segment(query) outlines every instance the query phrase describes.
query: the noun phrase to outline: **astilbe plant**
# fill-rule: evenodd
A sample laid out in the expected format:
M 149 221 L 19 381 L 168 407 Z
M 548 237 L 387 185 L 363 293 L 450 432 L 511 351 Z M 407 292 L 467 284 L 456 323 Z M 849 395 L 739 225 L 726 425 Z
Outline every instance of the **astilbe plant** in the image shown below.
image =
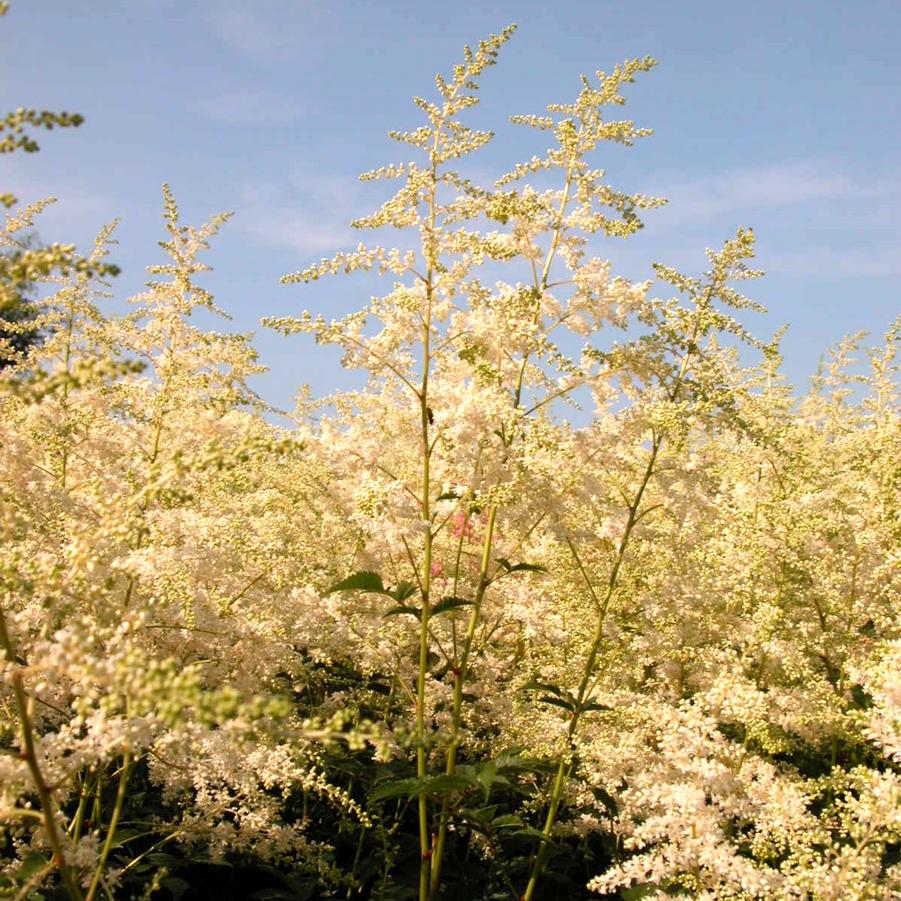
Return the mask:
M 309 792 L 349 811 L 358 809 L 340 788 L 329 784 L 307 739 L 343 731 L 343 722 L 302 722 L 288 702 L 290 679 L 299 669 L 288 631 L 300 612 L 284 604 L 266 609 L 245 606 L 264 576 L 272 593 L 301 577 L 277 562 L 289 554 L 264 513 L 250 535 L 241 522 L 268 493 L 265 460 L 295 474 L 298 485 L 314 474 L 298 461 L 299 441 L 268 428 L 244 379 L 261 370 L 244 336 L 200 331 L 189 320 L 199 308 L 215 309 L 194 278 L 205 268 L 198 257 L 225 217 L 197 229 L 180 225 L 174 199 L 165 189 L 168 264 L 151 268 L 156 277 L 133 314 L 117 319 L 100 315 L 89 275 L 78 275 L 46 300 L 46 318 L 57 323 L 51 338 L 3 376 L 3 586 L 0 636 L 5 654 L 2 808 L 9 853 L 4 876 L 22 894 L 55 869 L 71 897 L 96 897 L 139 866 L 152 845 L 126 857 L 131 840 L 201 842 L 213 857 L 235 848 L 268 860 L 288 852 L 318 859 L 298 817 L 284 816 L 292 796 Z M 135 782 L 153 785 L 160 809 L 142 812 L 125 828 L 123 814 Z M 94 256 L 101 261 L 110 230 L 103 231 Z
M 901 890 L 898 860 L 901 654 L 898 615 L 901 482 L 897 322 L 861 368 L 858 336 L 837 347 L 800 401 L 781 378 L 779 339 L 757 341 L 744 322 L 759 307 L 734 286 L 752 277 L 753 232 L 740 228 L 697 278 L 658 264 L 656 274 L 677 296 L 660 300 L 592 254 L 597 237 L 627 238 L 661 200 L 614 190 L 593 161 L 606 140 L 629 145 L 649 131 L 606 115 L 653 59 L 631 60 L 583 82 L 575 102 L 512 120 L 549 139 L 550 147 L 485 188 L 464 175 L 462 161 L 491 139 L 463 122 L 512 27 L 472 48 L 421 108 L 425 125 L 391 135 L 417 157 L 364 174 L 399 184 L 390 198 L 356 226 L 409 231 L 398 249 L 365 243 L 284 278 L 289 283 L 372 269 L 391 283 L 362 309 L 335 320 L 307 313 L 266 324 L 342 348 L 345 365 L 368 371 L 365 387 L 299 406 L 292 429 L 275 427 L 246 381 L 261 369 L 246 336 L 203 331 L 192 320 L 219 312 L 199 283 L 202 253 L 227 217 L 186 228 L 165 189 L 166 262 L 127 317 L 104 316 L 98 279 L 112 231 L 104 229 L 84 270 L 58 283 L 41 310 L 51 336 L 2 375 L 2 735 L 0 810 L 4 890 L 21 897 L 51 882 L 70 898 L 183 893 L 201 861 L 244 867 L 273 897 L 518 898 L 891 899 Z M 593 406 L 578 426 L 561 415 L 567 403 Z

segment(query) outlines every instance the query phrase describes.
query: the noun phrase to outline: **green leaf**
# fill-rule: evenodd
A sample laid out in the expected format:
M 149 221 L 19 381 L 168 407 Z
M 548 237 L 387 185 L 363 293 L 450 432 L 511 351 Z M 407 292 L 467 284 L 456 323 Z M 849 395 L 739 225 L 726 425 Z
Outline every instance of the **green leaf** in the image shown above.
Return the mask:
M 393 589 L 386 588 L 380 575 L 369 571 L 360 571 L 331 586 L 326 593 L 329 594 L 337 592 L 360 591 L 385 595 L 400 603 L 412 597 L 418 590 L 414 584 L 403 580 Z M 406 612 L 406 608 L 402 606 L 398 608 L 392 608 L 392 613 Z
M 523 826 L 523 820 L 518 814 L 504 814 L 492 820 L 492 825 L 496 828 L 519 828 Z
M 178 877 L 167 877 L 161 880 L 161 886 L 167 890 L 172 897 L 172 901 L 179 901 L 191 888 L 190 883 L 185 880 Z
M 49 862 L 43 856 L 35 854 L 28 854 L 23 861 L 16 874 L 16 881 L 25 882 L 40 871 L 48 866 Z
M 387 594 L 381 576 L 376 573 L 368 571 L 361 571 L 354 574 L 331 586 L 326 593 L 329 594 L 337 592 L 351 591 L 357 590 L 375 593 Z
M 563 694 L 562 689 L 549 683 L 546 683 L 535 680 L 531 680 L 522 687 L 523 692 L 532 690 L 543 691 L 559 696 Z
M 523 571 L 546 573 L 547 569 L 543 565 L 525 563 L 523 562 L 515 564 L 511 564 L 506 558 L 497 558 L 497 563 L 508 573 Z
M 399 885 L 389 885 L 379 890 L 379 896 L 382 901 L 414 901 L 418 896 L 416 890 L 409 886 Z
M 421 792 L 418 794 L 443 794 L 458 791 L 465 791 L 473 786 L 473 779 L 460 775 L 452 775 L 442 774 L 426 780 Z
M 536 699 L 540 702 L 558 706 L 572 712 L 576 710 L 578 706 L 576 699 L 569 691 L 548 683 L 532 680 L 522 687 L 524 691 L 539 691 L 547 693 Z M 595 702 L 589 702 L 588 706 L 581 709 L 604 709 L 599 706 L 595 707 L 590 706 Z
M 464 808 L 460 811 L 460 815 L 467 820 L 469 824 L 479 827 L 481 831 L 485 831 L 493 821 L 496 815 L 497 809 L 497 804 L 479 808 Z
M 873 696 L 864 690 L 861 685 L 856 684 L 851 687 L 850 691 L 852 703 L 851 706 L 857 709 L 866 710 L 873 706 Z
M 407 778 L 385 780 L 375 785 L 369 794 L 369 801 L 377 801 L 400 797 L 414 797 L 421 782 L 415 777 L 409 777 Z
M 525 838 L 536 840 L 540 842 L 549 842 L 550 840 L 544 833 L 532 827 L 523 827 L 508 833 L 508 837 Z
M 437 604 L 432 608 L 430 612 L 432 616 L 437 615 L 466 606 L 473 606 L 476 602 L 457 597 L 445 597 Z
M 498 773 L 498 766 L 495 761 L 489 760 L 477 766 L 475 777 L 477 782 L 483 790 L 485 802 L 487 803 L 490 796 L 491 790 L 494 785 L 510 786 L 510 782 L 506 777 Z
M 537 758 L 523 756 L 522 749 L 511 749 L 501 752 L 496 759 L 498 770 L 505 773 L 514 773 L 518 772 L 531 773 L 550 773 L 556 769 L 556 765 L 548 761 L 541 760 Z
M 132 828 L 121 828 L 117 829 L 112 839 L 111 848 L 116 848 L 139 836 L 150 834 L 143 830 Z
M 415 584 L 406 581 L 402 581 L 392 590 L 387 592 L 393 599 L 401 603 L 417 593 L 418 589 Z
M 481 784 L 490 784 L 497 776 L 497 763 L 491 759 L 477 765 L 475 769 L 475 776 L 477 781 Z
M 390 780 L 377 784 L 369 794 L 370 801 L 375 801 L 405 796 L 411 799 L 424 795 L 441 795 L 457 791 L 463 791 L 472 787 L 472 779 L 459 775 L 442 774 L 423 780 L 413 777 Z
M 609 705 L 604 704 L 594 701 L 588 701 L 581 706 L 581 712 L 595 711 L 608 711 L 614 709 Z
M 381 616 L 386 617 L 398 615 L 411 615 L 418 619 L 421 619 L 421 608 L 401 604 L 390 608 Z
M 565 698 L 548 695 L 545 695 L 538 698 L 538 701 L 544 703 L 560 707 L 570 712 L 574 712 L 574 706 L 573 702 Z

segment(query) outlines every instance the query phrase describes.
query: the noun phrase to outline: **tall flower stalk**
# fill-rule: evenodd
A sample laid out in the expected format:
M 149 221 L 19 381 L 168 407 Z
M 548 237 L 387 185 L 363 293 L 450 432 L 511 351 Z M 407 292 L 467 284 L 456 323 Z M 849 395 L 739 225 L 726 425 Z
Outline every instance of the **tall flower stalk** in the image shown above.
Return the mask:
M 620 579 L 636 527 L 645 516 L 660 508 L 661 504 L 642 506 L 657 469 L 665 439 L 683 440 L 693 428 L 702 428 L 716 417 L 733 413 L 732 396 L 721 393 L 726 361 L 719 357 L 718 338 L 727 333 L 757 348 L 761 344 L 725 310 L 716 309 L 715 300 L 726 308 L 741 309 L 758 307 L 727 284 L 733 280 L 757 277 L 760 273 L 747 267 L 744 261 L 753 256 L 754 236 L 750 231 L 740 230 L 736 238 L 726 242 L 720 252 L 708 252 L 712 266 L 703 281 L 684 276 L 667 266 L 657 265 L 658 276 L 689 296 L 685 306 L 675 300 L 659 305 L 645 315 L 645 324 L 653 327 L 649 335 L 615 352 L 609 359 L 618 368 L 629 362 L 628 373 L 640 372 L 639 359 L 653 360 L 653 368 L 648 367 L 643 396 L 658 406 L 653 415 L 645 464 L 641 465 L 632 496 L 625 495 L 626 517 L 604 587 L 598 594 L 570 536 L 565 541 L 595 605 L 597 619 L 578 685 L 573 695 L 560 688 L 557 694 L 571 698 L 565 741 L 566 750 L 558 762 L 539 845 L 523 897 L 527 901 L 534 897 L 558 815 L 575 763 L 575 741 L 582 718 L 597 706 L 590 687 L 596 683 L 608 612 L 620 586 Z M 732 428 L 741 428 L 742 423 L 731 421 Z
M 426 721 L 432 613 L 464 604 L 470 607 L 461 644 L 457 643 L 454 620 L 453 655 L 446 661 L 453 679 L 449 731 L 446 741 L 444 776 L 453 785 L 461 737 L 465 685 L 469 680 L 486 591 L 500 571 L 493 547 L 508 485 L 487 474 L 514 466 L 531 418 L 593 379 L 591 357 L 572 363 L 558 353 L 549 336 L 560 327 L 581 329 L 586 316 L 598 328 L 616 302 L 609 295 L 621 292 L 624 309 L 613 314 L 624 322 L 641 291 L 619 280 L 592 282 L 582 271 L 583 234 L 599 231 L 624 238 L 642 225 L 635 211 L 663 202 L 640 195 L 626 195 L 600 184 L 601 171 L 590 169 L 585 159 L 604 139 L 628 144 L 650 132 L 627 121 L 604 121 L 602 107 L 623 102 L 619 87 L 655 64 L 651 59 L 629 61 L 609 75 L 599 72 L 597 88 L 585 79 L 576 103 L 551 105 L 553 117 L 517 116 L 512 121 L 554 133 L 557 146 L 499 179 L 496 190 L 484 190 L 444 165 L 481 147 L 492 135 L 465 127 L 456 117 L 475 102 L 475 81 L 512 33 L 512 26 L 467 53 L 449 81 L 438 76 L 439 103 L 416 98 L 429 123 L 411 133 L 392 132 L 390 136 L 427 154 L 428 166 L 394 165 L 365 174 L 363 178 L 405 178 L 405 185 L 374 214 L 354 223 L 359 227 L 417 227 L 422 268 L 417 269 L 415 254 L 364 245 L 284 278 L 285 282 L 310 282 L 332 273 L 377 267 L 381 273 L 410 274 L 413 282 L 376 301 L 367 310 L 382 320 L 382 331 L 373 337 L 366 334 L 363 313 L 328 323 L 323 318 L 271 319 L 266 322 L 285 332 L 310 331 L 321 341 L 345 347 L 345 363 L 367 367 L 375 379 L 395 379 L 416 401 L 421 462 L 418 502 L 423 541 L 421 562 L 417 563 L 407 539 L 402 541 L 420 596 L 415 722 L 417 800 L 421 862 L 419 892 L 421 898 L 438 894 L 451 810 L 450 792 L 443 792 L 434 835 L 431 828 L 428 789 L 430 736 Z M 479 506 L 486 500 L 481 551 L 470 599 L 454 599 L 451 607 L 434 606 L 435 541 L 443 526 L 436 522 L 434 459 L 448 426 L 434 425 L 433 372 L 445 377 L 452 353 L 469 364 L 468 382 L 476 389 L 505 398 L 491 427 L 500 438 L 499 447 L 490 450 L 490 431 L 479 438 L 475 473 Z M 518 353 L 504 348 L 501 334 L 492 335 L 493 346 L 476 337 L 485 327 L 478 321 L 484 298 L 474 271 L 487 260 L 506 265 L 525 260 L 532 287 L 503 286 L 520 314 Z M 549 296 L 552 274 L 562 251 L 577 293 L 563 310 Z M 539 198 L 529 186 L 508 188 L 540 170 L 561 171 L 562 187 Z M 362 573 L 335 584 L 334 590 L 372 590 L 391 594 L 381 580 Z M 455 225 L 485 219 L 511 227 L 509 235 Z M 409 370 L 409 354 L 419 341 L 420 373 Z M 461 536 L 454 568 L 454 593 L 460 578 Z M 458 195 L 448 202 L 438 194 L 450 185 Z M 559 366 L 563 374 L 554 385 L 548 377 Z M 459 499 L 472 504 L 472 485 Z M 470 305 L 451 303 L 456 294 Z M 586 269 L 597 271 L 598 261 L 591 261 Z

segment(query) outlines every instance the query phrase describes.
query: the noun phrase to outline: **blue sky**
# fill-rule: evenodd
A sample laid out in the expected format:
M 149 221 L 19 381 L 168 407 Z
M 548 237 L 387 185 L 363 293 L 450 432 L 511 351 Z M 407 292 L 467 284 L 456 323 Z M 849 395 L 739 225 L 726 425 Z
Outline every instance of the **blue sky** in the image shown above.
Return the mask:
M 741 224 L 756 229 L 763 279 L 749 287 L 772 312 L 757 325 L 765 335 L 787 321 L 786 371 L 802 387 L 825 347 L 851 331 L 882 333 L 901 308 L 901 54 L 901 4 L 894 0 L 851 3 L 832 0 L 638 0 L 616 3 L 599 0 L 488 0 L 447 4 L 406 0 L 94 0 L 16 0 L 0 27 L 0 110 L 22 105 L 82 112 L 87 120 L 79 130 L 46 134 L 40 154 L 0 157 L 0 186 L 28 200 L 53 194 L 60 202 L 42 218 L 41 238 L 87 245 L 101 224 L 120 215 L 117 296 L 139 291 L 147 264 L 159 260 L 161 183 L 170 182 L 187 222 L 227 208 L 236 214 L 212 247 L 207 285 L 234 318 L 233 329 L 257 332 L 256 345 L 272 371 L 258 380 L 257 390 L 281 407 L 303 382 L 319 394 L 356 381 L 340 369 L 337 354 L 302 337 L 285 339 L 259 327 L 260 316 L 293 314 L 305 307 L 334 316 L 367 302 L 372 286 L 351 280 L 328 281 L 309 287 L 279 285 L 279 276 L 360 240 L 346 222 L 380 202 L 381 190 L 355 181 L 358 172 L 409 156 L 384 133 L 420 124 L 410 96 L 431 94 L 435 72 L 448 70 L 469 44 L 513 21 L 520 27 L 496 66 L 485 74 L 475 121 L 499 134 L 472 166 L 491 177 L 540 149 L 524 131 L 505 124 L 508 113 L 542 112 L 546 103 L 574 98 L 580 73 L 609 68 L 626 57 L 654 55 L 661 65 L 628 88 L 626 113 L 656 133 L 630 150 L 611 148 L 597 158 L 616 187 L 669 197 L 669 207 L 648 213 L 645 230 L 626 242 L 607 240 L 596 252 L 613 260 L 614 271 L 636 279 L 648 277 L 655 259 L 695 272 L 705 268 L 704 248 L 718 245 Z

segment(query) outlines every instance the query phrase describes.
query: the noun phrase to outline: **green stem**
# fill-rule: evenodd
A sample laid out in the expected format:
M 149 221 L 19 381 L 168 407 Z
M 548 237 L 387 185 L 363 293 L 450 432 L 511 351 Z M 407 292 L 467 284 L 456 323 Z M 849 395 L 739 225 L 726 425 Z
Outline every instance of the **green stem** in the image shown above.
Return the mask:
M 532 320 L 533 327 L 538 323 L 541 311 L 541 298 L 547 290 L 550 273 L 564 229 L 564 217 L 571 193 L 573 180 L 573 161 L 569 160 L 566 167 L 564 187 L 554 226 L 552 238 L 542 269 L 540 280 L 533 261 L 532 264 L 533 279 L 536 296 Z M 514 408 L 518 409 L 521 402 L 525 373 L 530 355 L 528 352 L 523 355 L 514 392 Z
M 423 465 L 422 518 L 427 527 L 425 532 L 422 576 L 420 580 L 422 599 L 420 629 L 419 665 L 417 680 L 416 709 L 417 777 L 423 783 L 427 775 L 427 764 L 425 742 L 425 697 L 429 642 L 429 612 L 433 537 L 431 523 L 430 496 L 430 465 L 429 412 L 427 404 L 427 393 L 430 362 L 429 347 L 431 327 L 429 314 L 424 332 L 422 389 L 420 393 L 421 423 L 423 450 Z M 421 792 L 418 799 L 419 834 L 420 842 L 420 866 L 419 901 L 427 901 L 430 858 L 427 799 L 425 793 Z M 430 277 L 428 289 L 428 305 L 430 309 L 432 289 Z
M 354 858 L 350 875 L 351 880 L 356 880 L 356 873 L 361 859 L 365 836 L 367 831 L 365 827 L 361 827 L 360 835 Z M 351 899 L 353 894 L 354 886 L 353 881 L 347 890 L 346 897 L 347 901 Z
M 123 875 L 136 867 L 143 859 L 156 851 L 161 847 L 176 839 L 184 833 L 181 829 L 171 833 L 142 852 L 130 860 L 128 864 L 120 871 Z
M 72 835 L 73 841 L 77 843 L 81 836 L 82 827 L 90 793 L 89 784 L 89 773 L 85 772 L 83 776 L 79 796 L 79 801 L 78 806 L 70 827 L 72 831 Z
M 543 840 L 534 860 L 526 890 L 521 901 L 532 901 L 543 867 L 550 839 L 560 805 L 574 765 L 574 739 L 587 697 L 588 689 L 603 641 L 603 630 L 609 605 L 616 592 L 621 569 L 633 531 L 638 519 L 638 513 L 642 499 L 655 470 L 656 461 L 663 439 L 662 435 L 656 434 L 652 441 L 651 453 L 638 489 L 632 502 L 615 561 L 610 573 L 604 598 L 601 602 L 597 596 L 573 544 L 568 539 L 568 544 L 580 571 L 598 605 L 598 616 L 595 630 L 576 697 L 576 701 L 567 732 L 567 754 L 560 759 L 543 831 Z
M 69 307 L 65 331 L 64 371 L 65 375 L 62 391 L 62 404 L 64 416 L 64 434 L 61 463 L 60 482 L 62 488 L 66 489 L 69 454 L 69 431 L 68 400 L 70 388 L 72 343 L 75 313 L 73 300 Z
M 488 572 L 498 507 L 495 503 L 490 507 L 485 533 L 477 589 L 459 659 L 453 667 L 454 683 L 451 736 L 447 752 L 445 772 L 450 776 L 455 774 L 456 757 L 459 741 L 464 683 L 468 674 L 469 660 L 484 596 L 489 583 Z M 430 884 L 430 893 L 433 897 L 440 886 L 440 876 L 449 818 L 449 801 L 446 795 L 442 802 L 436 843 L 432 861 Z
M 497 505 L 491 505 L 483 550 L 478 587 L 458 665 L 454 666 L 454 692 L 451 741 L 448 748 L 445 772 L 449 775 L 454 775 L 459 737 L 462 703 L 463 688 L 468 672 L 468 663 L 485 591 L 489 583 L 488 568 L 497 510 Z M 551 241 L 539 279 L 533 263 L 536 296 L 535 308 L 533 312 L 533 325 L 539 320 L 541 307 L 541 297 L 546 289 L 551 269 L 563 231 L 563 219 L 572 188 L 573 172 L 571 162 L 566 169 L 565 183 Z M 449 803 L 446 796 L 442 802 L 438 832 L 431 870 L 430 896 L 434 896 L 440 886 L 440 875 L 449 817 Z M 521 363 L 514 391 L 514 410 L 520 406 L 529 354 L 525 353 Z M 513 437 L 512 433 L 507 442 L 512 443 Z
M 83 896 L 65 860 L 60 831 L 54 814 L 55 804 L 37 758 L 34 730 L 28 701 L 22 683 L 22 671 L 17 666 L 12 675 L 11 682 L 20 722 L 22 738 L 22 757 L 26 762 L 34 789 L 37 793 L 43 818 L 43 822 L 52 853 L 52 866 L 58 868 L 65 888 L 72 901 L 82 901 Z M 3 610 L 0 608 L 0 641 L 7 661 L 15 666 L 17 663 Z
M 419 581 L 422 595 L 420 630 L 419 664 L 417 680 L 416 711 L 417 779 L 423 783 L 427 775 L 427 762 L 425 742 L 425 697 L 429 642 L 429 613 L 433 538 L 430 500 L 431 486 L 430 475 L 431 445 L 429 432 L 431 412 L 428 405 L 428 392 L 431 358 L 431 312 L 434 286 L 433 281 L 436 260 L 435 241 L 437 167 L 438 128 L 435 135 L 435 144 L 431 156 L 431 180 L 429 200 L 426 294 L 426 312 L 423 325 L 423 366 L 421 386 L 419 391 L 421 436 L 423 457 L 421 513 L 425 528 L 422 576 Z M 418 803 L 419 837 L 420 842 L 419 901 L 428 901 L 430 850 L 427 797 L 424 792 L 419 793 Z
M 586 699 L 586 695 L 603 639 L 603 628 L 608 607 L 617 589 L 620 572 L 634 528 L 639 518 L 638 512 L 647 487 L 655 471 L 656 461 L 663 442 L 664 434 L 653 431 L 651 450 L 644 473 L 634 498 L 628 509 L 628 517 L 613 566 L 610 573 L 604 600 L 598 604 L 599 608 L 598 619 L 593 639 L 585 665 L 567 735 L 569 764 L 561 757 L 543 833 L 544 839 L 533 864 L 528 884 L 521 901 L 532 901 L 546 854 L 546 849 L 556 817 L 572 768 L 573 741 Z M 690 349 L 681 360 L 679 371 L 669 395 L 670 402 L 675 403 L 678 399 L 691 365 L 694 354 Z M 571 541 L 569 546 L 584 579 L 597 604 L 599 599 Z M 701 322 L 695 320 L 688 348 L 695 348 Z M 712 289 L 708 287 L 706 297 Z
M 118 824 L 124 804 L 131 765 L 131 753 L 127 750 L 124 755 L 119 777 L 115 805 L 107 829 L 107 834 L 88 891 L 85 901 L 93 901 L 101 880 L 108 856 L 112 848 Z

